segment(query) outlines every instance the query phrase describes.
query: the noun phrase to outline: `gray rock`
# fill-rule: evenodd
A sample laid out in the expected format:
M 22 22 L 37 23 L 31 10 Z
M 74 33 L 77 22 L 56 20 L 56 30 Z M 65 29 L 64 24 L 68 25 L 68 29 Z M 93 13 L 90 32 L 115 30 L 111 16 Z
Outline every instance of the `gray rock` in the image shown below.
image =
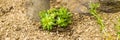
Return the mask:
M 32 0 L 27 2 L 26 3 L 26 8 L 28 9 L 27 14 L 33 21 L 39 21 L 39 18 L 38 13 L 43 10 L 46 10 L 50 8 L 50 0 Z
M 111 1 L 105 0 L 107 1 L 100 1 L 101 6 L 100 6 L 99 10 L 103 12 L 111 13 L 118 12 L 120 11 L 120 0 L 115 0 Z

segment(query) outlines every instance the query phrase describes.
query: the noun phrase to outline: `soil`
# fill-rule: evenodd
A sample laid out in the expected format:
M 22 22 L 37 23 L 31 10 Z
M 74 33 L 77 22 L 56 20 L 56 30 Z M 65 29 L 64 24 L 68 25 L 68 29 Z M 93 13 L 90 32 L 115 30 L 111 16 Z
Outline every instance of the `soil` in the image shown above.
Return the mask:
M 29 15 L 28 17 L 29 12 L 30 14 L 32 9 L 30 10 L 28 9 L 32 7 L 29 7 L 27 6 L 28 4 L 32 6 L 33 6 L 33 10 L 35 6 L 31 5 L 33 3 L 29 0 L 0 0 L 0 40 L 104 40 L 108 37 L 110 36 L 112 37 L 111 40 L 116 40 L 116 32 L 114 28 L 118 22 L 119 16 L 120 18 L 120 13 L 119 11 L 110 13 L 103 12 L 99 12 L 99 15 L 102 17 L 106 27 L 105 26 L 105 30 L 109 35 L 104 36 L 102 32 L 100 30 L 100 26 L 101 25 L 97 24 L 97 20 L 93 17 L 95 16 L 93 16 L 88 13 L 87 12 L 83 13 L 84 11 L 83 12 L 79 12 L 79 10 L 76 12 L 74 12 L 75 10 L 73 11 L 72 15 L 73 13 L 73 22 L 72 24 L 67 27 L 69 28 L 63 29 L 62 28 L 60 29 L 54 30 L 50 32 L 42 29 L 39 22 L 37 21 L 32 20 L 32 19 Z M 63 1 L 64 3 L 64 0 L 51 0 L 51 8 L 55 7 L 59 7 L 67 4 L 65 3 L 66 4 L 60 2 Z M 72 3 L 78 2 L 76 1 L 78 0 L 75 0 L 70 2 L 71 4 L 70 4 L 71 6 L 72 7 L 68 8 L 72 13 L 72 10 L 76 8 L 77 7 L 73 7 L 72 4 Z M 87 10 L 86 7 L 85 8 L 84 6 L 82 7 L 86 9 L 79 9 L 81 10 Z M 35 10 L 33 11 L 38 10 L 40 10 L 36 8 L 35 7 Z M 74 5 L 76 6 L 80 5 L 78 4 Z M 38 13 L 38 11 L 37 12 L 32 12 L 34 13 Z M 35 2 L 37 2 L 36 0 Z M 80 6 L 82 6 L 81 4 Z

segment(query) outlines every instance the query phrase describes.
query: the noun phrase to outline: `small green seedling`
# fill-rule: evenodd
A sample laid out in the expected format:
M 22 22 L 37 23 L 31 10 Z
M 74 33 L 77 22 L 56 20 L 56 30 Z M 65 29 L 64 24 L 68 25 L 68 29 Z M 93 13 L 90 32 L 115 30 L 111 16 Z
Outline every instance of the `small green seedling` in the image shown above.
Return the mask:
M 55 25 L 54 21 L 55 23 L 54 17 L 55 19 L 55 14 L 51 14 L 47 12 L 49 11 L 44 11 L 39 14 L 41 18 L 41 21 L 43 29 L 50 30 L 52 30 L 54 23 Z
M 97 8 L 101 5 L 98 3 L 91 3 L 90 6 L 90 13 L 97 19 L 97 23 L 100 25 L 101 29 L 101 31 L 105 34 L 102 36 L 104 36 L 106 40 L 112 40 L 113 39 L 110 33 L 106 32 L 105 30 L 105 26 L 104 22 L 103 22 L 101 17 L 98 15 L 97 10 Z M 107 36 L 109 37 L 106 37 Z
M 103 31 L 105 28 L 105 26 L 103 22 L 101 17 L 98 15 L 97 10 L 97 8 L 101 5 L 98 3 L 90 3 L 90 13 L 96 18 L 98 23 L 101 27 L 101 31 Z
M 117 31 L 116 35 L 117 33 L 117 40 L 120 40 L 120 19 L 118 19 L 118 23 L 116 24 L 115 29 Z
M 54 8 L 51 9 L 46 11 L 43 11 L 39 13 L 40 19 L 40 21 L 42 25 L 43 29 L 50 30 L 52 30 L 54 26 L 57 26 L 55 25 L 62 27 L 62 28 L 66 28 L 67 25 L 71 23 L 71 16 L 72 16 L 70 12 L 68 12 L 68 10 L 66 8 L 62 7 L 58 9 Z
M 63 8 L 60 8 L 57 14 L 57 18 L 56 22 L 58 25 L 59 26 L 65 28 L 66 28 L 66 27 L 70 22 L 71 24 L 71 16 L 72 16 L 70 12 L 69 13 L 67 9 L 62 7 Z

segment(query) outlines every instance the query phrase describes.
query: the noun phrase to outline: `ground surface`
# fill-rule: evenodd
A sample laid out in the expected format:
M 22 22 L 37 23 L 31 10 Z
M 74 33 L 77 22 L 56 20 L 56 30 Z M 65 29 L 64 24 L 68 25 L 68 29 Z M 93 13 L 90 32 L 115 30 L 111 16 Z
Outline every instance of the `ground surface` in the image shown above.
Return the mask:
M 30 2 L 30 0 L 6 0 L 8 1 L 4 0 L 0 0 L 0 40 L 105 40 L 105 39 L 102 34 L 100 30 L 100 26 L 97 23 L 96 19 L 92 16 L 90 14 L 74 13 L 73 14 L 73 22 L 72 24 L 67 27 L 69 28 L 63 29 L 57 29 L 57 31 L 55 31 L 49 32 L 44 30 L 40 27 L 40 23 L 38 22 L 36 22 L 32 20 L 31 19 L 28 15 L 27 17 L 28 13 L 30 13 L 26 5 L 27 5 L 32 2 Z M 120 12 L 109 13 L 105 13 L 101 12 L 99 14 L 103 19 L 104 22 L 106 26 L 106 30 L 110 35 L 111 33 L 111 35 L 113 39 L 110 40 L 115 40 L 116 34 L 114 33 L 116 33 L 114 28 L 116 23 L 118 22 L 117 20 L 120 16 Z M 58 6 L 60 6 L 59 0 L 58 1 L 58 2 L 53 0 L 54 2 L 55 3 L 51 2 L 51 7 Z M 73 8 L 74 10 L 74 7 L 71 7 L 71 9 Z M 75 3 L 74 0 L 73 3 Z M 31 8 L 30 12 L 32 10 Z M 27 3 L 28 3 L 28 4 L 25 4 Z

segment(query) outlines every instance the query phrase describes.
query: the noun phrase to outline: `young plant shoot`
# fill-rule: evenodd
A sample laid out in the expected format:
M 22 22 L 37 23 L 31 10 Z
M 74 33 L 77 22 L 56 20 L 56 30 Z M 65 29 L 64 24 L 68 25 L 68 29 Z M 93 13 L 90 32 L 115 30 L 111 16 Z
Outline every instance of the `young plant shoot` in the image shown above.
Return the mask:
M 54 26 L 55 27 L 56 25 L 63 28 L 67 28 L 65 27 L 69 26 L 67 25 L 71 23 L 71 17 L 72 15 L 71 14 L 66 8 L 62 7 L 58 9 L 54 8 L 51 9 L 46 11 L 43 11 L 39 13 L 40 19 L 40 21 L 42 25 L 43 29 L 48 30 L 52 30 Z

